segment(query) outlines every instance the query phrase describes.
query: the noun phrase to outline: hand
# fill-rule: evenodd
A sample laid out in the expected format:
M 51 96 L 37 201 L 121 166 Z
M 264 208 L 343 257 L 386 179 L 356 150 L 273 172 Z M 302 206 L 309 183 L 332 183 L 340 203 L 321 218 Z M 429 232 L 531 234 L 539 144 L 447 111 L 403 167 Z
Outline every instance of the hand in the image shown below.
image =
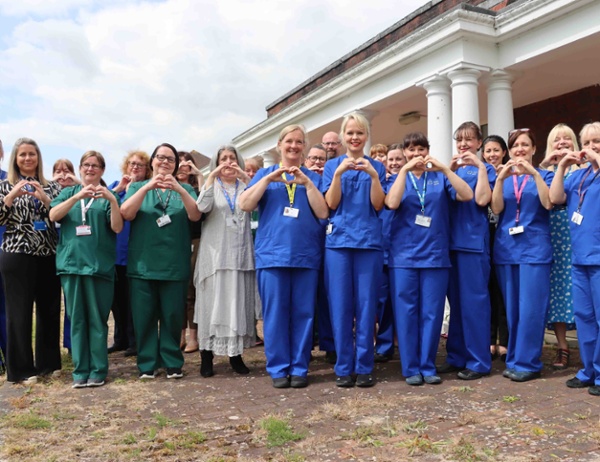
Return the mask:
M 506 163 L 506 164 L 498 166 L 497 171 L 498 172 L 497 181 L 502 181 L 509 177 L 509 176 L 517 174 L 515 170 L 515 161 L 511 159 Z
M 523 159 L 517 159 L 515 163 L 515 170 L 516 174 L 525 174 L 534 175 L 536 172 L 535 167 L 529 162 Z
M 95 187 L 97 186 L 91 184 L 82 188 L 74 197 L 78 200 L 90 198 L 94 198 L 99 197 L 100 193 L 97 189 L 97 188 L 101 188 L 101 186 Z
M 320 175 L 322 175 L 323 174 L 324 168 L 319 166 L 315 164 L 310 167 L 308 167 L 308 169 Z
M 425 169 L 428 171 L 443 171 L 445 167 L 445 165 L 443 164 L 437 159 L 431 156 L 428 156 L 423 159 L 423 161 L 425 165 Z
M 462 155 L 462 165 L 472 165 L 478 167 L 478 168 L 484 165 L 477 155 L 470 152 L 467 152 Z
M 354 169 L 356 170 L 363 171 L 370 175 L 371 177 L 376 176 L 378 176 L 377 172 L 373 166 L 370 161 L 363 157 L 362 157 L 355 160 L 355 164 Z
M 406 171 L 419 170 L 425 170 L 425 163 L 424 158 L 420 156 L 416 156 L 406 163 L 402 169 Z
M 264 178 L 270 183 L 277 182 L 287 183 L 287 181 L 283 179 L 283 173 L 289 173 L 289 169 L 285 167 L 280 167 L 272 172 Z
M 190 175 L 201 175 L 200 171 L 196 166 L 193 161 L 189 160 L 185 160 L 180 162 L 179 166 L 180 168 L 183 166 L 188 166 L 190 169 Z
M 340 175 L 349 170 L 354 170 L 356 166 L 356 162 L 353 158 L 347 157 L 340 163 L 336 169 L 335 174 Z
M 579 163 L 581 164 L 587 162 L 595 162 L 597 165 L 600 160 L 600 155 L 592 149 L 587 148 L 582 150 L 578 153 L 580 159 Z
M 561 149 L 555 150 L 547 154 L 540 164 L 540 167 L 546 168 L 552 165 L 558 165 L 562 159 L 566 155 L 571 152 L 573 152 L 568 149 L 565 148 Z
M 294 177 L 287 181 L 288 184 L 298 184 L 306 186 L 306 185 L 310 180 L 299 167 L 289 167 L 287 174 L 288 173 Z
M 460 167 L 465 165 L 465 163 L 463 159 L 463 154 L 457 153 L 452 156 L 451 161 L 449 167 L 453 172 L 457 170 Z
M 129 175 L 123 175 L 119 183 L 115 186 L 113 190 L 118 193 L 124 191 L 128 188 L 132 181 L 132 177 Z

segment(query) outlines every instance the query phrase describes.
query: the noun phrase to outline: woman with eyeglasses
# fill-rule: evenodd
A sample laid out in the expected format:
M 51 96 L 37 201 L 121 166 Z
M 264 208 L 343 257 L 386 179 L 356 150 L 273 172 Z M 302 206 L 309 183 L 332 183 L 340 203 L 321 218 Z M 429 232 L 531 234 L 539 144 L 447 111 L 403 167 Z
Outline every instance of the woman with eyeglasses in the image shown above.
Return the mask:
M 549 303 L 552 250 L 550 235 L 550 210 L 552 206 L 549 196 L 549 186 L 554 176 L 552 172 L 533 167 L 532 162 L 536 149 L 535 135 L 528 129 L 518 129 L 510 132 L 508 143 L 510 159 L 499 170 L 492 196 L 491 209 L 499 217 L 494 246 L 493 259 L 506 307 L 509 337 L 506 366 L 503 376 L 517 382 L 524 382 L 540 377 L 543 366 L 541 359 L 546 315 Z
M 196 194 L 190 185 L 179 183 L 175 177 L 179 164 L 178 152 L 171 144 L 163 143 L 155 148 L 150 158 L 151 179 L 130 184 L 121 208 L 123 219 L 131 221 L 127 272 L 129 279 L 131 306 L 137 346 L 137 362 L 140 379 L 153 379 L 158 368 L 165 367 L 167 379 L 178 379 L 182 377 L 183 355 L 179 345 L 184 316 L 183 307 L 185 302 L 190 271 L 191 248 L 190 243 L 190 221 L 198 221 L 201 217 L 195 202 Z
M 580 133 L 582 149 L 566 153 L 560 161 L 550 189 L 550 199 L 555 204 L 566 204 L 571 237 L 572 261 L 573 301 L 575 313 L 575 321 L 577 326 L 580 358 L 583 366 L 574 377 L 566 381 L 567 388 L 588 388 L 588 393 L 594 396 L 600 396 L 600 219 L 600 209 L 598 199 L 600 192 L 600 122 L 585 124 Z M 583 166 L 567 178 L 565 172 L 572 166 Z
M 202 227 L 202 235 L 194 275 L 196 290 L 195 320 L 198 325 L 198 337 L 201 354 L 200 374 L 205 378 L 214 375 L 213 363 L 214 355 L 227 356 L 232 369 L 239 374 L 248 374 L 250 371 L 242 359 L 243 350 L 255 344 L 255 315 L 259 305 L 255 270 L 253 246 L 250 224 L 250 214 L 241 209 L 240 202 L 242 192 L 250 181 L 244 170 L 244 163 L 234 146 L 226 145 L 220 147 L 209 163 L 211 171 L 200 191 L 197 203 L 198 208 L 205 216 Z
M 44 178 L 41 152 L 36 142 L 28 138 L 21 138 L 16 141 L 11 154 L 7 179 L 0 183 L 0 225 L 6 225 L 0 258 L 0 269 L 4 282 L 6 301 L 7 337 L 7 378 L 9 382 L 37 383 L 37 375 L 50 374 L 61 369 L 59 333 L 60 329 L 60 282 L 56 274 L 55 258 L 57 239 L 56 230 L 48 215 L 51 200 L 59 194 L 60 186 L 54 182 L 49 182 Z M 33 304 L 36 303 L 35 360 L 32 346 Z
M 122 231 L 117 234 L 117 250 L 115 266 L 116 275 L 115 279 L 113 300 L 111 309 L 114 320 L 114 331 L 113 344 L 108 349 L 108 354 L 125 350 L 125 356 L 135 356 L 137 351 L 130 304 L 129 285 L 127 276 L 128 246 L 130 231 L 130 221 L 124 221 Z M 116 194 L 121 204 L 130 186 L 134 183 L 150 179 L 151 173 L 149 163 L 150 159 L 147 153 L 143 151 L 135 150 L 129 152 L 124 158 L 121 165 L 122 176 L 120 180 L 115 181 L 107 187 Z
M 116 253 L 116 233 L 121 231 L 123 223 L 116 194 L 107 189 L 101 178 L 105 168 L 104 158 L 98 151 L 88 151 L 82 157 L 80 163 L 81 184 L 63 189 L 51 203 L 50 220 L 61 223 L 60 239 L 57 249 L 57 272 L 60 276 L 66 300 L 66 305 L 72 328 L 73 388 L 97 387 L 104 385 L 108 370 L 108 355 L 106 347 L 108 331 L 107 323 L 113 296 L 114 268 Z

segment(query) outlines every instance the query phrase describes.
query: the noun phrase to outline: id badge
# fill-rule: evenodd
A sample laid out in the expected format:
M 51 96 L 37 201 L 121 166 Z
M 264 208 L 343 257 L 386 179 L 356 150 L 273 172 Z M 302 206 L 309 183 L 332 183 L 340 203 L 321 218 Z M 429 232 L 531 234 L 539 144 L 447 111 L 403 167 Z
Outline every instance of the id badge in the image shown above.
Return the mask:
M 285 207 L 284 210 L 283 215 L 289 217 L 294 218 L 298 218 L 299 213 L 299 209 L 291 207 Z
M 515 235 L 520 234 L 524 232 L 524 227 L 522 226 L 517 226 L 509 228 L 509 235 Z
M 333 226 L 332 223 L 329 223 L 326 228 L 326 235 L 327 235 L 331 234 L 333 230 Z
M 171 223 L 171 220 L 169 215 L 163 215 L 156 220 L 158 227 L 161 228 Z
M 415 222 L 417 225 L 428 228 L 431 226 L 431 222 L 432 218 L 431 217 L 420 214 L 419 213 L 416 217 Z
M 227 217 L 226 220 L 226 226 L 231 227 L 236 227 L 237 225 L 237 219 L 234 217 Z
M 47 225 L 45 221 L 34 221 L 34 230 L 37 231 L 46 231 L 47 229 Z
M 578 225 L 581 225 L 583 218 L 583 214 L 582 216 L 579 212 L 575 211 L 572 216 L 571 221 Z
M 250 224 L 251 226 L 251 230 L 255 230 L 258 229 L 259 222 L 254 220 L 253 221 L 252 220 Z
M 91 227 L 88 225 L 81 225 L 76 227 L 76 235 L 79 236 L 88 236 L 92 234 Z

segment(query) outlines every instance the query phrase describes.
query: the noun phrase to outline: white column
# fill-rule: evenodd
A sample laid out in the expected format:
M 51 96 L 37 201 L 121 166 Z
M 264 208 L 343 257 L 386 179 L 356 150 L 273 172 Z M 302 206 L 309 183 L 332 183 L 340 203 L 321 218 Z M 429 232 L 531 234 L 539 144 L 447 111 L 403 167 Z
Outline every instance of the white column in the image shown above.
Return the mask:
M 379 111 L 372 110 L 368 109 L 360 109 L 356 111 L 360 113 L 365 117 L 369 123 L 369 136 L 365 145 L 364 150 L 364 154 L 368 156 L 372 145 L 372 121 L 379 113 Z
M 514 130 L 514 112 L 512 96 L 512 88 L 513 76 L 504 70 L 496 69 L 490 73 L 488 88 L 488 134 L 498 135 L 507 140 L 509 131 Z
M 445 163 L 449 165 L 452 154 L 451 145 L 452 147 L 452 104 L 450 88 L 450 82 L 447 78 L 440 76 L 436 76 L 419 84 L 426 90 L 427 100 L 427 134 L 431 148 L 430 149 L 431 154 Z
M 278 162 L 279 162 L 279 156 L 277 153 L 269 151 L 265 151 L 260 153 L 260 156 L 262 156 L 264 161 L 264 167 L 269 167 L 273 165 Z
M 479 125 L 480 123 L 478 93 L 478 79 L 481 74 L 479 70 L 468 68 L 461 68 L 448 73 L 448 77 L 451 79 L 452 97 L 452 129 L 453 133 L 463 122 L 471 121 Z

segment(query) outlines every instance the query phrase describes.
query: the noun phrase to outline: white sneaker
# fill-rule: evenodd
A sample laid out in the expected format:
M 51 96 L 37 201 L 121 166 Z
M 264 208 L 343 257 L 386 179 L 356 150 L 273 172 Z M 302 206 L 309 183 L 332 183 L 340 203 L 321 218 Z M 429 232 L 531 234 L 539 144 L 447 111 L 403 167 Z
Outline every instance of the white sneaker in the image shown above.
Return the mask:
M 31 376 L 31 377 L 24 379 L 20 382 L 24 385 L 32 385 L 37 384 L 38 380 L 38 377 L 36 376 Z
M 139 376 L 137 377 L 141 380 L 154 379 L 155 377 L 155 373 L 153 372 L 140 372 Z

